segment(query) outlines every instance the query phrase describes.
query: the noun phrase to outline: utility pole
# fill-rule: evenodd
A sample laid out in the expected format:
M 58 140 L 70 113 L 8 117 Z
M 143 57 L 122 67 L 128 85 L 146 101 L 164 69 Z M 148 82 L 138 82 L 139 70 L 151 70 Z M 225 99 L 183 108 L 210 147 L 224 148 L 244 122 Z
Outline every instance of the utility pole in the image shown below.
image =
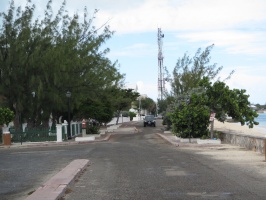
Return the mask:
M 165 85 L 164 72 L 163 61 L 162 44 L 162 38 L 164 38 L 164 34 L 162 34 L 161 28 L 158 28 L 158 99 L 162 100 L 163 99 L 163 95 L 165 91 Z

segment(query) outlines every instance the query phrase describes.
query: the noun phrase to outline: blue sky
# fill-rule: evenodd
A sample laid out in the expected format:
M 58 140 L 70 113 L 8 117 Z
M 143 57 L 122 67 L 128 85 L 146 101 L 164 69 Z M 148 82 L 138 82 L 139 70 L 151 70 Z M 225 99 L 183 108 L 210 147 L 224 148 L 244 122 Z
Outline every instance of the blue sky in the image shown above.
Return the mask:
M 208 45 L 215 44 L 211 54 L 212 62 L 224 67 L 220 75 L 222 79 L 228 75 L 233 69 L 235 72 L 231 79 L 226 82 L 231 88 L 246 89 L 251 103 L 255 103 L 266 104 L 266 80 L 265 76 L 266 72 L 266 0 L 136 0 L 132 1 L 124 0 L 67 0 L 67 9 L 71 15 L 76 12 L 81 12 L 85 6 L 92 15 L 94 9 L 100 9 L 96 16 L 95 26 L 99 27 L 108 21 L 111 29 L 115 31 L 114 36 L 106 43 L 106 47 L 109 47 L 111 51 L 107 56 L 113 61 L 118 60 L 120 72 L 126 74 L 126 78 L 125 82 L 128 87 L 135 88 L 138 84 L 138 92 L 156 100 L 158 95 L 157 83 L 158 75 L 158 62 L 157 58 L 158 54 L 157 33 L 159 26 L 166 37 L 163 38 L 163 46 L 164 64 L 171 74 L 177 60 L 186 53 L 193 56 L 198 48 L 205 49 Z M 31 0 L 37 5 L 36 10 L 38 14 L 42 13 L 48 0 Z M 4 11 L 7 9 L 9 0 L 0 0 L 0 11 Z M 62 1 L 53 1 L 53 7 L 55 14 Z M 26 0 L 15 0 L 15 5 L 25 5 Z

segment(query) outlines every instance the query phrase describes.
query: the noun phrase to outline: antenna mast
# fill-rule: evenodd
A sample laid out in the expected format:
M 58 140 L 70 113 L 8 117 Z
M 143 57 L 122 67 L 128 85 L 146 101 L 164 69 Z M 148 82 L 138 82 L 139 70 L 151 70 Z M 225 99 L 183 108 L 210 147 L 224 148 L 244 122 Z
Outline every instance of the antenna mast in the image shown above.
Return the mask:
M 161 31 L 161 28 L 158 28 L 158 99 L 162 100 L 163 99 L 163 95 L 165 91 L 165 87 L 164 72 L 163 62 L 162 45 L 162 39 L 164 36 Z

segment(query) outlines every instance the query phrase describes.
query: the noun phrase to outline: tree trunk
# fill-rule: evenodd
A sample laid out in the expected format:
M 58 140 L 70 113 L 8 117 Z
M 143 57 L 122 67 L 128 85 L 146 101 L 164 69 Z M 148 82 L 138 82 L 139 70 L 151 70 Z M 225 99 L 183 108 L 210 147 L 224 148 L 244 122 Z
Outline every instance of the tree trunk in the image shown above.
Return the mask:
M 118 125 L 119 118 L 120 116 L 120 112 L 122 111 L 118 111 L 117 114 L 116 126 L 117 125 Z
M 21 120 L 20 122 L 21 118 L 20 120 L 21 116 L 21 113 L 20 112 L 16 110 L 15 112 L 14 125 L 15 129 L 17 129 L 21 128 Z

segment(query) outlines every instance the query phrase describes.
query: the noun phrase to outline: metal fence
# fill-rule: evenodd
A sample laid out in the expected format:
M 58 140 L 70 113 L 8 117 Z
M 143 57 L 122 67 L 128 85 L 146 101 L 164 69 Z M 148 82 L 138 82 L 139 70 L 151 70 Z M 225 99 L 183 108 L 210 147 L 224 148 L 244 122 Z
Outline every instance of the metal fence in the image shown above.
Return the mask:
M 56 131 L 48 128 L 37 128 L 27 129 L 26 127 L 24 132 L 22 129 L 18 129 L 10 128 L 11 140 L 12 143 L 23 142 L 33 142 L 52 141 L 56 141 Z
M 53 141 L 57 141 L 57 129 L 55 124 L 54 124 L 49 128 L 40 127 L 34 128 L 24 128 L 24 132 L 22 128 L 18 129 L 12 128 L 9 128 L 9 129 L 11 136 L 11 143 L 35 142 Z M 75 137 L 81 134 L 82 134 L 82 122 L 72 122 L 71 125 L 70 132 L 71 130 L 70 135 L 71 137 Z M 62 138 L 63 142 L 68 140 L 67 128 L 68 124 L 64 123 L 63 125 L 62 123 Z M 2 128 L 0 128 L 0 144 L 4 143 L 3 142 L 2 137 Z
M 0 143 L 1 145 L 3 141 L 2 140 L 2 128 L 0 128 Z

